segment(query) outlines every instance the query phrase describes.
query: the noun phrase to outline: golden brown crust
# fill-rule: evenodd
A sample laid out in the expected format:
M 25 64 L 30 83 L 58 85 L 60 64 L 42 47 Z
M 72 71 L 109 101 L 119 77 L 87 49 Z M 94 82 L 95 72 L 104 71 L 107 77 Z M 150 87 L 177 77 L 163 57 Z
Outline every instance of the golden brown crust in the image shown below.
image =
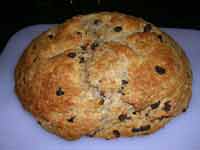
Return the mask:
M 189 62 L 181 47 L 165 33 L 161 32 L 158 28 L 142 19 L 115 12 L 102 12 L 81 16 L 76 16 L 62 24 L 52 28 L 42 34 L 31 42 L 22 55 L 15 69 L 15 89 L 17 94 L 25 109 L 32 113 L 42 126 L 49 131 L 69 140 L 77 139 L 84 135 L 89 136 L 101 137 L 107 139 L 116 138 L 122 136 L 129 136 L 149 134 L 156 131 L 187 108 L 192 92 L 192 74 Z

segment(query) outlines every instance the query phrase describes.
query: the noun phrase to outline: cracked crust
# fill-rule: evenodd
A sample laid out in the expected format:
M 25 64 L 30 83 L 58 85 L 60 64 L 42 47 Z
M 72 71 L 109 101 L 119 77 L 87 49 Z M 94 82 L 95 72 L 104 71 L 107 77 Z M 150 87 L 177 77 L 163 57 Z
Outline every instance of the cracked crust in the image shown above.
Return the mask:
M 154 132 L 161 128 L 174 117 L 187 109 L 192 91 L 192 74 L 189 62 L 182 48 L 172 39 L 165 33 L 161 32 L 158 28 L 142 19 L 115 12 L 103 12 L 80 16 L 76 16 L 62 24 L 56 26 L 43 33 L 32 41 L 25 50 L 18 63 L 15 70 L 15 89 L 18 96 L 25 109 L 32 113 L 42 127 L 66 139 L 71 140 L 77 139 L 82 136 L 99 137 L 108 139 L 115 138 L 122 136 L 129 136 L 149 134 Z

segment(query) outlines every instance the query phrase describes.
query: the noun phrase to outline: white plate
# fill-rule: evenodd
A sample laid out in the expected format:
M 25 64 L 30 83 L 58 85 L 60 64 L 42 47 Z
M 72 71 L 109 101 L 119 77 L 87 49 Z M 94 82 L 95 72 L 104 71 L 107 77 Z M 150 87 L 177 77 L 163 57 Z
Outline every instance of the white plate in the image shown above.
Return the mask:
M 107 141 L 102 139 L 92 138 L 86 138 L 86 137 L 76 141 L 66 141 L 54 135 L 47 132 L 40 127 L 29 113 L 23 110 L 13 90 L 14 84 L 13 74 L 15 65 L 24 48 L 25 48 L 30 41 L 40 33 L 44 31 L 52 25 L 36 25 L 24 29 L 16 33 L 9 41 L 0 57 L 0 149 L 3 150 L 61 150 L 72 150 L 85 149 L 90 150 L 94 149 L 103 150 L 109 149 L 110 150 L 117 150 L 121 149 L 130 150 L 171 150 L 200 150 L 200 77 L 200 31 L 177 29 L 162 29 L 171 35 L 174 39 L 178 41 L 185 50 L 191 62 L 193 71 L 193 94 L 191 103 L 187 112 L 174 119 L 161 130 L 151 135 L 142 137 L 122 138 Z

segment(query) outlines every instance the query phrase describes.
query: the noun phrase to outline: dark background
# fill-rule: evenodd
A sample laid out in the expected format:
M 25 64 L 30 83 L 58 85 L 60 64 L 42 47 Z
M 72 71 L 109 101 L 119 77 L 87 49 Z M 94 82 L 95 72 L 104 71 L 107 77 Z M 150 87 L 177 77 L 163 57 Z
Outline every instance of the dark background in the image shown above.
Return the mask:
M 18 1 L 10 0 L 1 1 L 0 8 L 0 13 L 1 17 L 0 22 L 0 53 L 3 48 L 10 37 L 17 31 L 27 26 L 37 24 L 46 24 L 61 23 L 66 19 L 78 14 L 84 14 L 92 12 L 105 11 L 118 11 L 136 16 L 141 17 L 148 21 L 149 21 L 158 26 L 163 27 L 174 27 L 183 28 L 200 29 L 200 9 L 198 4 L 194 1 L 169 1 L 163 0 L 159 1 L 155 1 L 149 0 L 150 1 L 138 0 L 25 0 L 16 0 Z

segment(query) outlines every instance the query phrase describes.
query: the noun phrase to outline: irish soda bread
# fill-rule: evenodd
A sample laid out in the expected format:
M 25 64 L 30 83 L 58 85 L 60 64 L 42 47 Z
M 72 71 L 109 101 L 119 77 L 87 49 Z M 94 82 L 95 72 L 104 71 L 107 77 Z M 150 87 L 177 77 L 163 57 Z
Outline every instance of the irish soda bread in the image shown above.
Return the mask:
M 76 16 L 62 24 L 56 26 L 43 33 L 32 41 L 30 45 L 26 48 L 16 67 L 15 74 L 15 90 L 23 106 L 27 111 L 31 112 L 41 126 L 47 130 L 66 139 L 71 140 L 77 139 L 82 136 L 99 137 L 109 139 L 116 138 L 122 136 L 131 136 L 149 134 L 161 128 L 174 117 L 181 113 L 186 111 L 191 96 L 192 74 L 189 62 L 181 47 L 172 39 L 152 24 L 139 18 L 115 12 L 103 12 L 86 15 Z

